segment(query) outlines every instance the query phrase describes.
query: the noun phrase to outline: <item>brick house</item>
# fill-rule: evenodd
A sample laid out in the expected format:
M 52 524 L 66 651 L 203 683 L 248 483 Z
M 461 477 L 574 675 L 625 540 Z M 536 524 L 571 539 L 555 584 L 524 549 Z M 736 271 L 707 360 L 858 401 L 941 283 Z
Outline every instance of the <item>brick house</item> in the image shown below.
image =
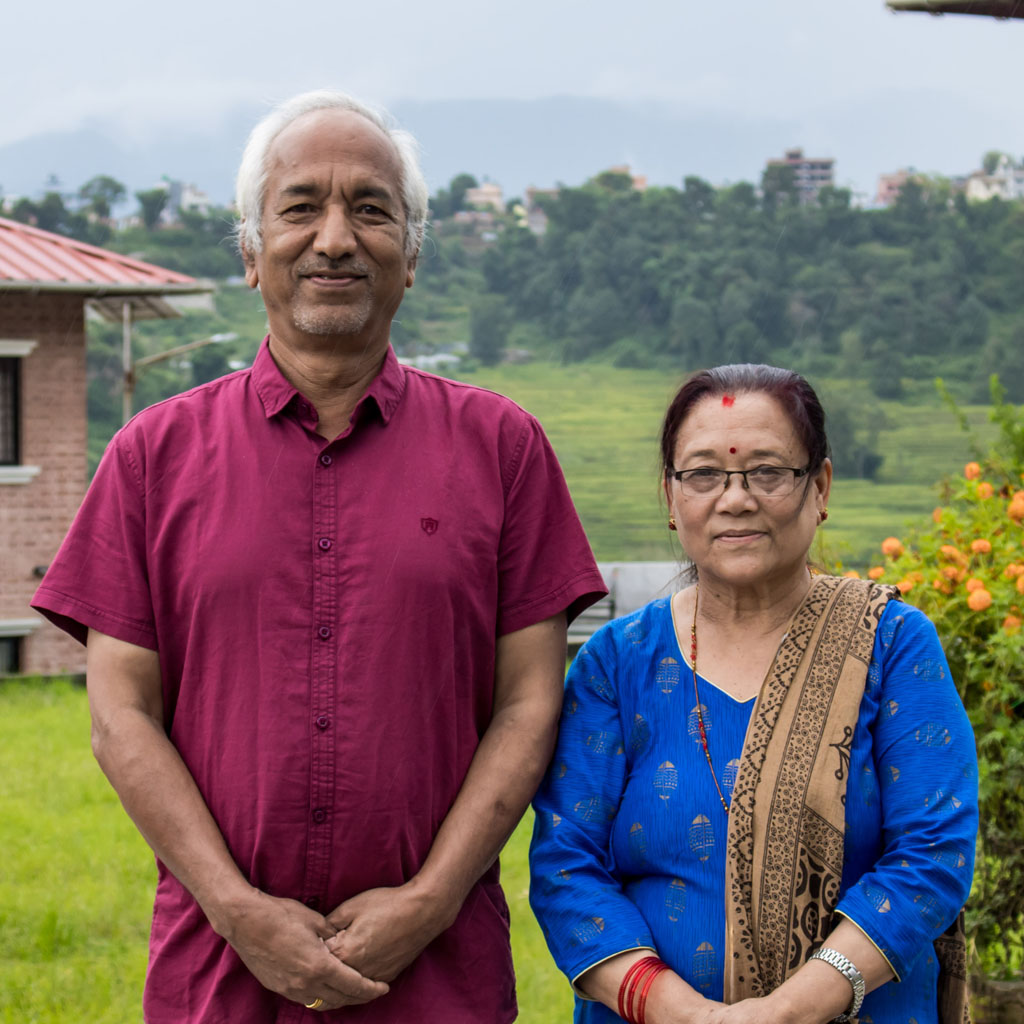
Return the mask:
M 87 304 L 100 315 L 123 323 L 128 344 L 133 320 L 179 315 L 162 297 L 208 291 L 210 287 L 190 277 L 0 217 L 0 674 L 78 672 L 84 668 L 84 649 L 29 608 L 29 600 L 69 526 L 87 487 L 86 339 L 84 310 Z

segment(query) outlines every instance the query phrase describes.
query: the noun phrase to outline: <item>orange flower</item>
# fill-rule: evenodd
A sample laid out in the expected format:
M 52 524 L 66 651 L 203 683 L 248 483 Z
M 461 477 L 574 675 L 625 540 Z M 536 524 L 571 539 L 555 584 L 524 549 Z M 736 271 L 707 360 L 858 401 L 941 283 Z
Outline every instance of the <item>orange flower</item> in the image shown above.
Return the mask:
M 978 484 L 977 492 L 978 498 L 985 499 L 991 498 L 994 493 L 994 489 L 991 483 L 983 481 Z
M 973 592 L 985 589 L 985 583 L 981 579 L 975 578 L 967 579 L 965 586 L 968 592 Z
M 953 587 L 948 581 L 938 578 L 933 581 L 933 588 L 944 594 L 950 595 L 953 591 Z
M 1012 635 L 1017 633 L 1019 631 L 1022 624 L 1022 620 L 1019 616 L 1012 615 L 1007 615 L 1002 624 L 1002 628 L 1008 633 Z
M 933 511 L 932 515 L 933 521 L 938 525 L 941 521 L 942 515 L 944 511 L 942 507 L 936 507 Z
M 1024 574 L 1017 576 L 1016 584 L 1016 588 L 1019 593 L 1024 594 Z
M 905 551 L 902 543 L 897 537 L 888 537 L 882 542 L 881 547 L 882 552 L 887 556 L 894 558 L 898 557 Z
M 991 552 L 992 548 L 990 541 L 982 538 L 972 541 L 971 546 L 972 552 L 978 554 Z
M 974 590 L 969 595 L 967 601 L 968 607 L 973 611 L 979 612 L 984 610 L 991 606 L 992 602 L 992 596 L 987 590 L 983 588 Z
M 1012 579 L 1017 577 L 1024 573 L 1024 565 L 1010 562 L 1003 570 L 1003 576 L 1008 579 Z
M 994 685 L 991 680 L 986 679 L 982 683 L 982 687 L 986 692 L 990 692 L 994 689 Z
M 870 579 L 874 580 L 878 580 L 884 575 L 885 571 L 884 567 L 876 566 L 869 569 L 867 574 Z
M 968 563 L 968 558 L 959 549 L 952 545 L 946 545 L 940 546 L 940 553 L 949 560 L 966 567 Z
M 904 578 L 897 583 L 896 585 L 901 594 L 905 595 L 913 588 L 914 582 L 906 578 Z
M 851 569 L 846 571 L 841 575 L 845 578 L 861 579 L 860 575 L 855 569 Z
M 976 462 L 973 461 L 966 464 L 964 468 L 964 475 L 966 479 L 971 480 L 975 479 L 981 475 L 981 466 Z
M 1008 508 L 1007 513 L 1010 518 L 1019 521 L 1024 519 L 1024 499 L 1020 499 L 1015 495 Z

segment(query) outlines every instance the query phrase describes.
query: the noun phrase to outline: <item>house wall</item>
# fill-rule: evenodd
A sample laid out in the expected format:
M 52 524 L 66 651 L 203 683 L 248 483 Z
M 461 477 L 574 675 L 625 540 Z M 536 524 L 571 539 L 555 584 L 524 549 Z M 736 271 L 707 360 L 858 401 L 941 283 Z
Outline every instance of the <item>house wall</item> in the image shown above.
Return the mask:
M 20 416 L 22 465 L 39 467 L 39 473 L 26 483 L 0 484 L 0 623 L 35 619 L 42 623 L 22 640 L 22 671 L 28 673 L 81 672 L 84 668 L 84 649 L 29 608 L 28 603 L 40 580 L 35 569 L 50 564 L 83 498 L 87 484 L 87 433 L 84 307 L 82 295 L 0 292 L 0 339 L 32 340 L 38 344 L 22 361 Z

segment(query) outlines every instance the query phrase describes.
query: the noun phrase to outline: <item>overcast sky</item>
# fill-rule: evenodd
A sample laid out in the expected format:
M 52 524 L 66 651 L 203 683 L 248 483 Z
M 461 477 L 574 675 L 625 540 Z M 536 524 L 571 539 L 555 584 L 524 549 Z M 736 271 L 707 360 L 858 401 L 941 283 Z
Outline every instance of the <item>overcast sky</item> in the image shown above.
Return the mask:
M 785 140 L 814 154 L 833 155 L 841 148 L 846 124 L 869 128 L 877 120 L 880 170 L 912 163 L 921 170 L 962 171 L 965 150 L 975 165 L 984 147 L 1024 154 L 1024 117 L 1021 110 L 1024 21 L 889 13 L 880 0 L 523 0 L 473 3 L 446 0 L 300 5 L 254 0 L 240 6 L 185 0 L 150 8 L 122 0 L 105 0 L 97 5 L 54 0 L 46 5 L 19 3 L 4 11 L 0 144 L 43 132 L 111 122 L 140 140 L 171 122 L 212 127 L 233 104 L 276 99 L 310 88 L 339 87 L 383 105 L 410 100 L 465 98 L 532 99 L 558 95 L 663 101 L 685 116 L 721 115 L 784 120 L 799 127 L 801 137 Z M 915 153 L 901 151 L 901 135 L 915 138 Z

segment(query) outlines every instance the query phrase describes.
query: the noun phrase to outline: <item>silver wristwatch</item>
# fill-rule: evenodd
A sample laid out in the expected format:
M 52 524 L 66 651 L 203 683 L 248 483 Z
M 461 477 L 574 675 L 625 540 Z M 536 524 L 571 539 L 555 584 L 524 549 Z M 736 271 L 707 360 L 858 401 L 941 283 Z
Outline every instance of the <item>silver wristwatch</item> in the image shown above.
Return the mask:
M 822 960 L 841 973 L 850 982 L 853 992 L 852 1002 L 846 1011 L 833 1019 L 836 1024 L 852 1021 L 857 1015 L 863 1002 L 865 994 L 865 984 L 862 976 L 855 966 L 846 956 L 834 949 L 827 947 L 821 947 L 809 958 Z

